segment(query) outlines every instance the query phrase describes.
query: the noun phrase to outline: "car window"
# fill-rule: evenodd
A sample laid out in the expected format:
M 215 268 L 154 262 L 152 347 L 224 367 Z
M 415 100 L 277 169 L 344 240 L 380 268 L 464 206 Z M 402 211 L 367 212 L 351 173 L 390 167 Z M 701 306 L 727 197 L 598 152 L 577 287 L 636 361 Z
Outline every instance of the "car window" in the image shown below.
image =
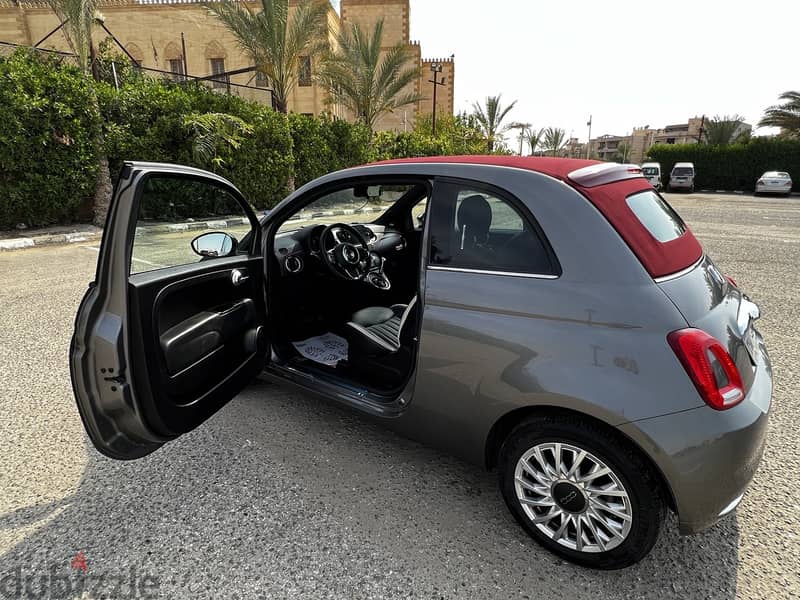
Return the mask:
M 236 199 L 225 189 L 210 181 L 175 176 L 159 175 L 151 177 L 145 182 L 140 202 L 131 257 L 130 274 L 137 273 L 219 258 L 239 252 L 238 243 L 253 229 L 244 210 Z M 194 245 L 204 254 L 197 254 L 192 248 L 192 243 L 199 235 L 213 233 L 218 234 L 205 236 Z
M 651 176 L 658 175 L 658 169 L 655 167 L 642 167 L 642 172 L 644 176 Z
M 449 183 L 439 183 L 435 191 L 429 216 L 431 220 L 430 261 L 432 265 L 466 269 L 535 274 L 555 274 L 555 267 L 549 247 L 529 217 L 525 217 L 510 199 L 498 194 L 464 185 Z
M 667 242 L 682 236 L 686 229 L 684 223 L 669 205 L 655 192 L 648 190 L 628 197 L 626 201 L 628 206 L 642 224 L 654 238 L 661 242 Z
M 689 167 L 675 167 L 672 172 L 672 176 L 690 176 L 694 174 L 694 170 Z
M 398 200 L 416 186 L 411 184 L 395 185 L 363 185 L 359 184 L 325 194 L 310 203 L 289 218 L 279 226 L 278 232 L 291 231 L 304 227 L 344 222 L 349 224 L 372 223 Z

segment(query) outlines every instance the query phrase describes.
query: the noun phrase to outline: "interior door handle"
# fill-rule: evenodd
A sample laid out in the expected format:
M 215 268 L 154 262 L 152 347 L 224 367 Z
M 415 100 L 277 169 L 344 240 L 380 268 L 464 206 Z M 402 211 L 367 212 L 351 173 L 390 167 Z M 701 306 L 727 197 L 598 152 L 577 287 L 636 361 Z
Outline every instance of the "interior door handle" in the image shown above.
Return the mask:
M 231 281 L 234 286 L 238 286 L 241 285 L 249 279 L 249 276 L 244 274 L 240 269 L 234 269 L 231 273 Z

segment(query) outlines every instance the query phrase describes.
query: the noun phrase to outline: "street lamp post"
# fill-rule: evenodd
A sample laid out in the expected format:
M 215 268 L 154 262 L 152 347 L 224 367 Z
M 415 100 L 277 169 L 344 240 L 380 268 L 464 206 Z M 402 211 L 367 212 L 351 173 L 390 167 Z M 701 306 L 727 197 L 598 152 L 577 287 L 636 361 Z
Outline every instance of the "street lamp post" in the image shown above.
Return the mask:
M 432 125 L 432 134 L 434 138 L 436 135 L 436 113 L 437 91 L 437 87 L 445 85 L 445 77 L 443 76 L 439 80 L 439 74 L 443 72 L 443 67 L 442 63 L 432 63 L 430 67 L 432 74 L 432 79 L 428 81 L 433 84 L 433 102 Z

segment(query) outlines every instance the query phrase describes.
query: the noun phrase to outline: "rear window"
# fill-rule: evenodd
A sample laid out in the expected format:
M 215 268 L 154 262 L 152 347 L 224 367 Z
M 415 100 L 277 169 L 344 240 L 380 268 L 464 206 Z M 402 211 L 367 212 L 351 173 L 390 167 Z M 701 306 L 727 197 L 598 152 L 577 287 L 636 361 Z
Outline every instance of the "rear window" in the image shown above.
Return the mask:
M 684 234 L 686 230 L 685 224 L 670 206 L 656 193 L 648 190 L 627 197 L 627 205 L 652 236 L 660 242 L 668 242 L 678 238 Z
M 694 174 L 694 170 L 689 167 L 677 167 L 673 169 L 672 174 L 674 176 L 690 176 Z
M 782 172 L 768 172 L 763 175 L 763 177 L 775 178 L 788 179 L 789 177 L 788 173 Z

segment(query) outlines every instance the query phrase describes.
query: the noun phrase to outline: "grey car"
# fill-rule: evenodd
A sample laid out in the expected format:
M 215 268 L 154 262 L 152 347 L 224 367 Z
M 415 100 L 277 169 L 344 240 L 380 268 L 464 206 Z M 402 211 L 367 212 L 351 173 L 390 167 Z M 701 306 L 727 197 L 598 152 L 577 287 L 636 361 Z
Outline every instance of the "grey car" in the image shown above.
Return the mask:
M 138 459 L 203 423 L 260 373 L 345 405 L 403 434 L 497 472 L 502 494 L 511 513 L 538 543 L 570 561 L 595 568 L 618 569 L 642 559 L 654 545 L 668 510 L 676 513 L 681 533 L 702 531 L 736 508 L 757 468 L 764 444 L 772 390 L 771 366 L 764 343 L 754 324 L 759 308 L 713 263 L 681 219 L 635 167 L 582 160 L 494 156 L 425 158 L 374 164 L 331 173 L 300 188 L 259 221 L 238 189 L 218 175 L 183 166 L 131 162 L 124 165 L 111 205 L 95 275 L 77 313 L 70 360 L 74 393 L 88 435 L 99 451 L 114 459 Z

